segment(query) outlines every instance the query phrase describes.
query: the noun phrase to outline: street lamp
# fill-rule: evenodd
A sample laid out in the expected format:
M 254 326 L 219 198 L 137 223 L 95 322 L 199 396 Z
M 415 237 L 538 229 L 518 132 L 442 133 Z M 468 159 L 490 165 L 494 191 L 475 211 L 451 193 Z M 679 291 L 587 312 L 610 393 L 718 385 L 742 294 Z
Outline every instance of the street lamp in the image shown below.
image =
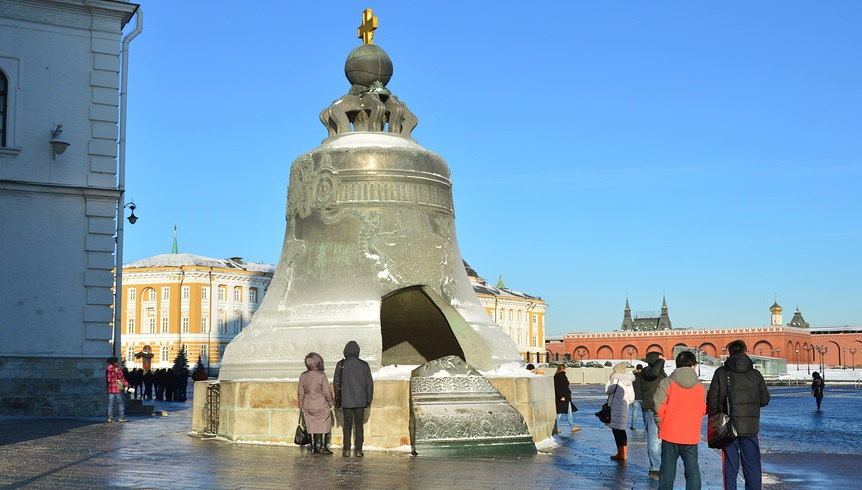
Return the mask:
M 583 365 L 583 358 L 585 354 L 585 351 L 581 349 L 578 349 L 577 352 L 578 357 L 579 355 L 581 362 L 582 367 Z
M 696 357 L 697 361 L 698 369 L 698 377 L 702 376 L 701 375 L 701 358 L 702 350 L 698 348 L 695 348 Z
M 763 349 L 759 349 L 759 355 L 762 356 L 763 354 Z
M 857 352 L 857 348 L 853 348 L 849 349 L 849 351 L 851 354 L 852 366 L 852 370 L 855 371 L 855 353 Z
M 843 365 L 843 369 L 846 370 L 846 358 L 847 348 L 843 348 L 843 354 L 844 360 Z
M 797 363 L 797 371 L 799 371 L 799 350 L 798 347 L 795 351 L 795 356 Z
M 813 352 L 815 348 L 813 345 L 809 345 L 806 349 L 808 353 L 806 356 L 807 370 L 809 375 L 811 374 L 810 371 L 810 363 L 814 354 L 813 353 Z
M 628 348 L 627 351 L 629 355 L 630 359 L 629 365 L 630 363 L 630 366 L 632 362 L 632 358 L 634 351 L 634 349 L 632 348 Z
M 727 348 L 726 346 L 721 348 L 722 352 L 722 357 L 726 357 L 726 354 L 725 354 L 727 350 Z

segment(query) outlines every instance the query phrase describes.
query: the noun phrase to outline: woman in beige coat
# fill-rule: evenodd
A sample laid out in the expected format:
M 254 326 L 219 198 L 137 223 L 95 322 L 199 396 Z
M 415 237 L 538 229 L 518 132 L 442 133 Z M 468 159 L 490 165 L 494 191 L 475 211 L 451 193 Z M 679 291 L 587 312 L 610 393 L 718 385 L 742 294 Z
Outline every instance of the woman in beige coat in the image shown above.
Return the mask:
M 300 375 L 298 386 L 298 404 L 303 413 L 307 431 L 312 437 L 313 454 L 333 454 L 324 444 L 324 435 L 330 432 L 332 424 L 331 415 L 331 409 L 334 403 L 334 399 L 331 388 L 324 370 L 324 361 L 319 354 L 312 352 L 305 357 L 305 363 L 307 370 Z

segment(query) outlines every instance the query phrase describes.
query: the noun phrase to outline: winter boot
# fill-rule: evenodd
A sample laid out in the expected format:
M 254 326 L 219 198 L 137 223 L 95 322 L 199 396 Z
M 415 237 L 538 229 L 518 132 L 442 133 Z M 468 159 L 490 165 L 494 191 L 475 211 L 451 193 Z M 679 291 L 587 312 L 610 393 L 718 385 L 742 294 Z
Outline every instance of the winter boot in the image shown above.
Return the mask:
M 315 435 L 318 439 L 318 453 L 325 455 L 332 455 L 333 453 L 327 448 L 326 444 L 325 435 L 320 433 L 319 435 Z
M 354 451 L 355 457 L 363 457 L 364 455 L 362 448 L 362 444 L 357 444 L 355 448 L 355 453 Z
M 618 447 L 618 453 L 615 455 L 610 457 L 610 459 L 620 461 L 625 461 L 627 458 L 627 446 L 621 446 L 623 447 Z
M 312 453 L 314 454 L 318 454 L 320 453 L 319 449 L 320 443 L 320 435 L 318 434 L 312 434 Z

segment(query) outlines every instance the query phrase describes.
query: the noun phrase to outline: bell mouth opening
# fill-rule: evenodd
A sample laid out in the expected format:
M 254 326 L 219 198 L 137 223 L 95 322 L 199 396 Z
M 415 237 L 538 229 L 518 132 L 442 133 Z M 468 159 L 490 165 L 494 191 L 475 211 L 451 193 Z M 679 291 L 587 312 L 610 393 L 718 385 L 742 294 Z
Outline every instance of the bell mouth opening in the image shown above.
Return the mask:
M 425 286 L 413 286 L 395 291 L 383 297 L 380 316 L 382 344 L 381 365 L 419 365 L 446 356 L 456 356 L 464 360 L 464 352 L 455 335 L 443 308 L 452 309 Z M 454 313 L 459 318 L 461 317 L 453 310 L 449 316 Z

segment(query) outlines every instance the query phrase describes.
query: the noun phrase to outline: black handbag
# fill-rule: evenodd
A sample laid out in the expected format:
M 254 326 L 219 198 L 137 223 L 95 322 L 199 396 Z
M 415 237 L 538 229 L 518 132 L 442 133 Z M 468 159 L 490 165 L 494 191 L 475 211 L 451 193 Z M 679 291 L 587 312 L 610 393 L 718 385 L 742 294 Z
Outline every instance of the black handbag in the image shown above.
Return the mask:
M 571 408 L 571 412 L 574 413 L 578 411 L 578 409 L 574 403 L 570 401 Z
M 727 389 L 725 401 L 726 409 L 708 417 L 707 430 L 708 447 L 716 449 L 722 449 L 731 443 L 736 439 L 738 435 L 732 419 L 732 406 L 730 373 L 728 370 L 727 377 Z
M 610 405 L 606 402 L 599 411 L 594 414 L 599 418 L 599 420 L 605 424 L 610 423 L 611 419 L 611 409 Z
M 307 431 L 305 425 L 303 413 L 304 412 L 300 411 L 299 419 L 295 434 L 294 443 L 301 446 L 307 445 L 312 442 L 312 436 Z
M 618 387 L 618 382 L 617 385 L 617 389 L 615 389 L 613 394 L 609 400 L 603 404 L 602 408 L 597 412 L 595 414 L 596 418 L 597 416 L 601 422 L 607 424 L 611 422 L 611 405 L 614 397 L 615 397 Z

